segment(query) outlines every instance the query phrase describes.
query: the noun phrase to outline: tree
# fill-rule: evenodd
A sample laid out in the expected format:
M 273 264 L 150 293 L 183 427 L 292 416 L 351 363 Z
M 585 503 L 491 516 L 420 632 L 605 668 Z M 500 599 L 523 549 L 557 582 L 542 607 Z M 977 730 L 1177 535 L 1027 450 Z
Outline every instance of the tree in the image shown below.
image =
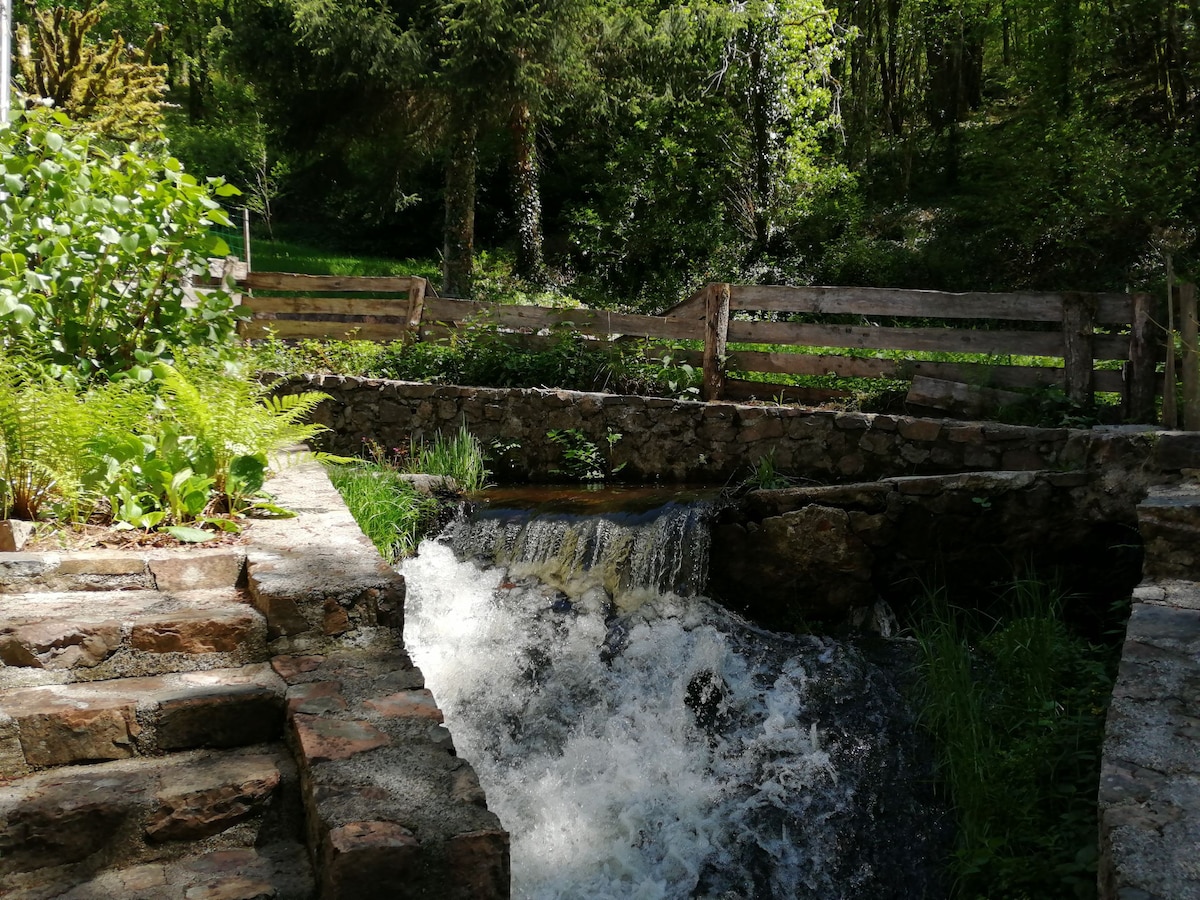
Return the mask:
M 76 120 L 89 122 L 97 132 L 123 139 L 142 139 L 158 135 L 162 120 L 165 67 L 149 64 L 152 51 L 163 35 L 162 26 L 155 29 L 141 51 L 128 44 L 117 31 L 106 46 L 90 41 L 88 33 L 108 10 L 104 2 L 94 6 L 87 0 L 81 10 L 59 6 L 49 10 L 38 9 L 35 0 L 25 0 L 34 28 L 22 24 L 17 27 L 17 63 L 21 90 L 30 101 L 47 100 Z

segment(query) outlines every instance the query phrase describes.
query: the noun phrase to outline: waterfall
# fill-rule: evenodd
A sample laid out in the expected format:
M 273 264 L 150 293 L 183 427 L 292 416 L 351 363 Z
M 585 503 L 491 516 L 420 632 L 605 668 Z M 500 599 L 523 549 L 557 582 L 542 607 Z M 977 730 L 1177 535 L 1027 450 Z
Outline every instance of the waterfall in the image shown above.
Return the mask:
M 921 805 L 922 772 L 912 749 L 912 724 L 890 674 L 851 644 L 824 637 L 783 635 L 761 630 L 701 596 L 708 546 L 705 505 L 671 503 L 622 513 L 485 509 L 403 565 L 409 588 L 405 640 L 447 717 L 459 753 L 475 765 L 492 808 L 511 833 L 514 898 L 900 898 L 931 896 L 925 870 L 935 831 Z

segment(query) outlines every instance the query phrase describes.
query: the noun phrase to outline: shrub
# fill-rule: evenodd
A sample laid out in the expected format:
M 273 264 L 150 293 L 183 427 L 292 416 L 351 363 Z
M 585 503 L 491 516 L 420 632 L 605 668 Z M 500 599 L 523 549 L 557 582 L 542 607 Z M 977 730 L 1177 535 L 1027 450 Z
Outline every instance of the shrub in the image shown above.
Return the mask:
M 224 254 L 228 248 L 207 233 L 210 225 L 231 223 L 214 197 L 237 193 L 219 179 L 200 185 L 171 157 L 133 145 L 116 154 L 103 150 L 100 140 L 72 124 L 64 115 L 43 110 L 18 116 L 0 135 L 0 337 L 7 345 L 20 338 L 58 370 L 86 380 L 100 373 L 136 372 L 144 380 L 150 379 L 149 365 L 173 346 L 221 346 L 233 338 L 237 315 L 230 296 L 220 289 L 189 298 L 185 278 L 204 272 L 207 256 Z

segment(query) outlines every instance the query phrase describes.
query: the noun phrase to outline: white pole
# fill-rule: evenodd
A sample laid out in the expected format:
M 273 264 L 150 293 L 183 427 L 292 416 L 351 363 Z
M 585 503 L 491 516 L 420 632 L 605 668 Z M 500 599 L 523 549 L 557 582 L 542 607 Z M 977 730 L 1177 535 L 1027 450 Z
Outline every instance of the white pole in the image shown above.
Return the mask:
M 0 0 L 0 126 L 6 125 L 9 121 L 10 115 L 11 91 L 10 77 L 11 57 L 11 0 Z

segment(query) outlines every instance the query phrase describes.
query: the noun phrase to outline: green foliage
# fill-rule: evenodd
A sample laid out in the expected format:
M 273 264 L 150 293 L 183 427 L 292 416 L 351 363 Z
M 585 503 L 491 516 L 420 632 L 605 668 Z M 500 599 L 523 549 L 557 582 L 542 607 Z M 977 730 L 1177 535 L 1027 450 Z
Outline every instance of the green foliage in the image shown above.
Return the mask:
M 189 299 L 184 283 L 185 275 L 204 273 L 206 256 L 223 254 L 224 248 L 207 234 L 210 225 L 230 222 L 212 195 L 225 196 L 236 192 L 218 180 L 201 187 L 172 158 L 133 145 L 123 153 L 109 154 L 60 114 L 24 114 L 0 133 L 0 337 L 10 342 L 20 338 L 40 357 L 78 378 L 132 371 L 144 380 L 150 377 L 149 366 L 172 346 L 220 346 L 232 340 L 237 314 L 228 294 L 218 289 Z
M 550 429 L 546 435 L 548 440 L 559 447 L 562 458 L 562 467 L 550 469 L 552 473 L 564 475 L 573 480 L 584 482 L 603 482 L 619 473 L 626 463 L 613 464 L 613 450 L 623 435 L 608 428 L 603 438 L 603 447 L 586 436 L 581 429 Z
M 431 443 L 415 442 L 410 444 L 406 467 L 408 472 L 447 476 L 453 479 L 461 491 L 468 493 L 476 492 L 486 487 L 489 474 L 485 464 L 485 453 L 479 440 L 469 432 L 464 423 L 456 434 L 446 437 L 439 433 Z
M 416 491 L 412 485 L 401 480 L 394 468 L 375 462 L 364 461 L 348 465 L 328 466 L 331 482 L 340 493 L 359 526 L 389 563 L 414 555 L 422 537 L 433 527 L 437 519 L 437 501 Z
M 13 356 L 0 355 L 0 515 L 34 520 L 48 510 L 71 520 L 88 516 L 97 498 L 91 490 L 94 462 L 83 448 L 96 436 L 118 433 L 148 419 L 152 398 L 134 382 L 94 385 L 81 392 L 47 375 L 40 367 Z
M 920 699 L 923 722 L 935 741 L 939 777 L 957 817 L 958 833 L 950 868 L 958 897 L 1093 897 L 1096 865 L 1096 797 L 1105 709 L 1113 680 L 1101 649 L 1072 634 L 1062 620 L 1062 598 L 1050 585 L 1031 579 L 1018 579 L 1010 589 L 1006 613 L 994 621 L 949 603 L 941 592 L 930 594 L 916 630 L 920 649 Z
M 164 405 L 164 425 L 157 450 L 166 460 L 165 470 L 157 479 L 164 492 L 188 468 L 195 477 L 211 479 L 211 489 L 222 511 L 237 513 L 250 506 L 262 487 L 271 452 L 310 440 L 325 429 L 306 421 L 326 395 L 316 392 L 280 395 L 272 393 L 272 386 L 258 384 L 243 373 L 228 370 L 218 364 L 181 361 L 177 368 L 161 362 L 155 366 L 155 376 Z
M 116 31 L 104 47 L 90 39 L 88 33 L 107 12 L 107 4 L 86 0 L 80 10 L 67 8 L 39 9 L 35 0 L 25 0 L 33 28 L 19 23 L 16 32 L 18 79 L 26 97 L 33 101 L 46 100 L 74 119 L 87 122 L 97 133 L 122 140 L 143 140 L 157 137 L 162 123 L 163 96 L 167 90 L 165 66 L 151 65 L 149 60 L 164 31 L 158 24 L 142 49 L 136 50 Z
M 780 472 L 776 466 L 773 449 L 768 455 L 759 457 L 746 483 L 754 488 L 762 490 L 776 490 L 791 486 L 795 480 Z

